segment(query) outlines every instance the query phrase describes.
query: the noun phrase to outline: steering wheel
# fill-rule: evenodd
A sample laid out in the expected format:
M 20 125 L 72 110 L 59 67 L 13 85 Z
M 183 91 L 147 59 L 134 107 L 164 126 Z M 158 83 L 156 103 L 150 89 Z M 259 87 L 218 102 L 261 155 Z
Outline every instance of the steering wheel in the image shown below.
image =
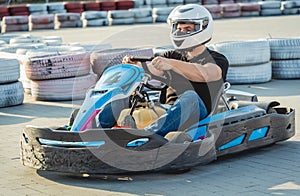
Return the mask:
M 169 70 L 165 70 L 167 71 L 164 71 L 164 76 L 162 77 L 155 76 L 152 74 L 151 74 L 152 78 L 162 82 L 162 84 L 160 85 L 155 85 L 151 84 L 148 82 L 144 85 L 148 88 L 154 90 L 160 90 L 160 91 L 164 90 L 169 86 L 170 86 L 172 78 L 171 72 Z M 147 61 L 151 61 L 155 58 L 154 57 L 136 56 L 131 56 L 130 59 L 132 61 L 140 61 L 143 69 L 144 69 L 146 73 L 150 74 L 151 73 L 149 70 L 146 63 Z

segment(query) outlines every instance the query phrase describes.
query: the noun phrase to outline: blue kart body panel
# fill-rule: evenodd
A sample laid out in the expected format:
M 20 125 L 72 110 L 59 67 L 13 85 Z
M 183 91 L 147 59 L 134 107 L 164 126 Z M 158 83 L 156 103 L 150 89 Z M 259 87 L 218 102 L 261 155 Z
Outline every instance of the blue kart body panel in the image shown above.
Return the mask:
M 77 173 L 97 173 L 108 174 L 151 171 L 180 170 L 190 168 L 197 165 L 206 164 L 222 156 L 268 145 L 288 139 L 295 135 L 295 112 L 292 108 L 284 107 L 259 107 L 256 97 L 251 99 L 247 105 L 234 109 L 212 114 L 187 129 L 173 133 L 178 137 L 173 139 L 142 130 L 122 127 L 102 128 L 93 128 L 91 123 L 103 109 L 106 105 L 115 100 L 127 98 L 137 89 L 144 80 L 145 73 L 142 68 L 127 64 L 120 64 L 106 69 L 94 88 L 89 90 L 73 124 L 71 131 L 32 126 L 28 125 L 22 132 L 21 141 L 21 161 L 26 166 L 41 170 L 46 170 Z M 248 96 L 245 92 L 242 96 Z M 181 140 L 180 138 L 190 138 Z

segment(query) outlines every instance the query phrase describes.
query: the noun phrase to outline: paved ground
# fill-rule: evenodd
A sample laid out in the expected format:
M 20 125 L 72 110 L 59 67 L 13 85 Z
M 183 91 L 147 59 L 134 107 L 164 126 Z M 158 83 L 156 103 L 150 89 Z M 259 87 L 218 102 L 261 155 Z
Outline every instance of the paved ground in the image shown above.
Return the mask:
M 26 95 L 24 104 L 19 106 L 0 109 L 0 129 L 1 133 L 0 154 L 0 195 L 190 195 L 272 195 L 300 195 L 300 143 L 299 122 L 300 80 L 273 80 L 269 83 L 250 85 L 233 85 L 233 89 L 242 90 L 255 93 L 263 100 L 279 100 L 282 105 L 289 106 L 296 109 L 296 136 L 287 141 L 251 152 L 244 153 L 218 160 L 205 166 L 196 167 L 190 172 L 178 175 L 170 174 L 161 174 L 106 176 L 99 175 L 87 177 L 74 175 L 49 172 L 41 172 L 22 166 L 19 159 L 19 144 L 20 132 L 27 124 L 43 126 L 60 125 L 65 124 L 73 106 L 72 102 L 42 102 L 32 100 L 30 96 Z M 42 31 L 32 32 L 33 35 L 61 35 L 65 42 L 96 43 L 109 43 L 116 47 L 158 46 L 169 45 L 167 24 L 157 24 L 155 25 L 142 25 L 79 29 L 67 29 L 52 31 Z M 292 37 L 299 36 L 300 29 L 299 24 L 300 16 L 283 16 L 279 17 L 253 18 L 220 20 L 216 21 L 214 38 L 212 41 L 256 39 L 271 37 Z

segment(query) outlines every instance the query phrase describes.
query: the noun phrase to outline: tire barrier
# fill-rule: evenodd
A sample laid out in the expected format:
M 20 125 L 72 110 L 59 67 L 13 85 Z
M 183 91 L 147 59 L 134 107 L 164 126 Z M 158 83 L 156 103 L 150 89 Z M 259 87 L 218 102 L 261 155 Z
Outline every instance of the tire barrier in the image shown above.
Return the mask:
M 101 10 L 104 11 L 116 10 L 116 2 L 114 1 L 104 1 L 102 2 L 103 1 L 99 2 L 100 4 Z
M 280 38 L 282 39 L 276 38 L 271 38 L 269 40 L 271 52 L 272 70 L 272 72 L 273 78 L 278 79 L 296 79 L 300 78 L 300 38 Z
M 29 22 L 27 14 L 25 17 L 25 15 L 23 16 L 4 16 L 2 20 L 2 26 L 1 31 L 2 33 L 16 31 L 28 31 L 29 29 L 29 27 L 28 22 Z
M 10 15 L 13 16 L 29 16 L 30 14 L 28 7 L 29 6 L 23 5 L 13 5 L 15 6 L 10 6 L 8 7 Z
M 81 18 L 83 25 L 83 27 L 87 27 L 102 26 L 108 26 L 109 24 L 108 16 L 108 12 L 106 11 L 86 11 L 81 14 Z
M 3 17 L 6 16 L 10 16 L 10 14 L 8 8 L 9 7 L 0 7 L 0 19 L 1 21 Z
M 122 62 L 123 57 L 127 55 L 130 56 L 153 56 L 153 50 L 151 49 L 145 49 L 125 48 L 117 48 L 113 49 L 108 49 L 96 51 L 92 52 L 90 58 L 93 72 L 96 73 L 100 77 L 105 69 L 114 65 L 119 64 Z
M 272 68 L 270 60 L 270 48 L 268 40 L 263 39 L 263 40 L 234 41 L 215 43 L 213 46 L 215 50 L 225 55 L 229 62 L 230 66 L 228 70 L 227 79 L 231 84 L 261 83 L 270 81 L 272 77 Z M 251 51 L 251 53 L 248 52 Z
M 161 22 L 167 22 L 167 19 L 169 15 L 174 8 L 172 7 L 163 7 L 159 8 L 153 8 L 153 21 L 158 23 Z
M 101 10 L 100 3 L 98 2 L 82 2 L 84 10 L 85 11 L 99 11 Z
M 112 19 L 108 17 L 105 18 L 90 20 L 82 18 L 75 21 L 54 21 L 54 23 L 30 23 L 29 27 L 26 23 L 11 24 L 8 26 L 3 23 L 3 27 L 1 32 L 18 31 L 30 31 L 34 29 L 52 29 L 81 27 L 96 26 L 104 26 L 109 25 L 107 21 L 110 19 L 112 25 L 125 25 L 143 23 L 165 22 L 168 15 L 161 12 L 166 12 L 170 13 L 169 9 L 173 10 L 174 6 L 191 3 L 200 3 L 206 7 L 211 13 L 214 19 L 240 17 L 268 16 L 279 15 L 283 15 L 300 14 L 300 1 L 298 0 L 279 1 L 273 0 L 264 1 L 248 0 L 184 0 L 106 0 L 108 1 L 84 2 L 62 2 L 41 4 L 31 4 L 14 6 L 0 7 L 0 17 L 4 18 L 5 16 L 34 15 L 58 14 L 75 13 L 79 14 L 82 16 L 84 11 L 110 11 L 119 10 L 128 11 L 133 8 L 147 8 L 152 10 L 152 16 L 128 18 L 127 17 Z M 148 13 L 148 10 L 142 10 Z
M 282 12 L 284 15 L 299 14 L 300 12 L 300 1 L 284 1 L 286 2 L 282 2 L 282 8 L 283 8 Z
M 28 9 L 30 13 L 30 15 L 43 15 L 48 14 L 47 7 L 47 5 L 45 4 L 27 4 Z
M 252 3 L 241 3 L 239 4 L 241 8 L 241 16 L 248 17 L 259 16 L 260 14 L 261 9 L 259 4 L 254 2 Z
M 80 20 L 81 16 L 80 13 L 57 13 L 59 14 L 55 14 L 55 29 L 64 28 L 71 28 L 82 27 L 82 21 Z
M 65 13 L 67 12 L 64 6 L 64 3 L 60 2 L 56 3 L 47 3 L 46 6 L 47 4 L 47 9 L 49 14 Z
M 231 3 L 229 4 L 221 4 L 222 12 L 222 14 L 223 18 L 227 18 L 240 17 L 241 15 L 241 9 L 239 4 L 235 4 Z
M 214 19 L 218 19 L 222 18 L 222 7 L 220 5 L 216 4 L 212 4 L 210 5 L 204 5 L 204 6 L 211 14 L 213 18 Z
M 0 58 L 0 108 L 3 107 L 18 105 L 23 103 L 24 96 L 24 92 L 23 88 L 22 83 L 18 81 L 20 77 L 20 70 L 19 61 L 15 58 L 10 55 L 11 54 L 1 53 L 1 56 L 7 56 L 7 58 Z
M 70 53 L 72 54 L 52 55 L 41 57 L 30 57 L 24 62 L 26 75 L 29 79 L 34 80 L 40 80 L 55 79 L 62 78 L 79 76 L 86 75 L 90 72 L 90 57 L 88 53 Z
M 42 29 L 54 29 L 55 27 L 54 19 L 54 15 L 52 14 L 45 14 L 43 15 L 30 15 L 29 18 L 29 31 L 37 30 Z
M 147 5 L 152 8 L 162 8 L 167 7 L 167 0 L 145 0 L 145 5 Z
M 111 10 L 109 11 L 108 12 L 108 16 L 109 24 L 110 26 L 115 25 L 127 25 L 134 24 L 135 19 L 134 18 L 134 13 L 130 11 L 126 10 Z
M 134 1 L 132 0 L 122 0 L 120 1 L 116 1 L 116 9 L 119 10 L 128 10 L 133 8 L 134 6 Z
M 23 87 L 21 82 L 18 81 L 16 82 L 5 84 L 0 84 L 0 108 L 3 107 L 13 106 L 22 104 L 24 99 L 24 92 Z
M 254 65 L 234 66 L 235 67 L 230 66 L 228 70 L 227 77 L 227 81 L 231 83 L 232 84 L 247 84 L 264 83 L 270 81 L 272 77 L 272 67 L 271 62 L 267 62 L 267 63 L 258 64 Z
M 20 76 L 20 69 L 18 60 L 14 59 L 10 59 L 0 58 L 0 84 L 2 84 L 14 82 L 18 81 L 18 80 Z
M 84 10 L 83 4 L 80 2 L 66 2 L 65 1 L 64 6 L 67 11 L 67 12 L 72 13 L 82 13 Z
M 132 8 L 134 9 L 130 9 L 129 11 L 133 12 L 134 16 L 134 23 L 153 23 L 152 10 L 151 8 Z
M 263 16 L 270 16 L 281 15 L 282 13 L 281 6 L 281 2 L 279 1 L 274 1 L 270 0 L 272 1 L 265 1 L 259 2 L 260 6 L 261 6 L 261 10 L 260 15 Z
M 97 78 L 96 74 L 87 74 L 89 75 L 66 78 L 47 80 L 32 80 L 31 83 L 31 93 L 33 98 L 37 100 L 44 101 L 62 101 L 79 100 L 84 99 L 85 96 L 88 89 L 94 85 L 96 84 Z
M 16 53 L 18 49 L 24 49 L 28 50 L 33 49 L 45 48 L 46 46 L 45 44 L 41 43 L 16 43 L 12 44 L 9 44 L 3 45 L 0 49 L 1 52 Z
M 179 5 L 183 5 L 184 4 L 184 0 L 167 0 L 167 3 L 168 7 L 175 7 Z

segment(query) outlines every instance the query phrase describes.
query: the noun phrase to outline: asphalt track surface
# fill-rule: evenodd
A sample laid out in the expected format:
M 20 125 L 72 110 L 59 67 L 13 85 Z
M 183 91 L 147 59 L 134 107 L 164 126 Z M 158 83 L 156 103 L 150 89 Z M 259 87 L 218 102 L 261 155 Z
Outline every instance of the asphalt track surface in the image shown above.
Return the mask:
M 205 166 L 199 166 L 186 173 L 180 174 L 166 174 L 162 173 L 131 175 L 113 175 L 109 176 L 101 175 L 84 176 L 62 173 L 39 171 L 25 167 L 20 163 L 19 148 L 21 130 L 27 125 L 48 126 L 65 125 L 73 106 L 72 102 L 49 102 L 35 101 L 27 94 L 22 105 L 13 107 L 0 108 L 0 129 L 1 133 L 0 152 L 0 195 L 117 195 L 186 195 L 190 196 L 207 195 L 300 195 L 300 135 L 299 131 L 300 91 L 300 80 L 274 80 L 262 84 L 232 85 L 232 89 L 241 90 L 257 94 L 260 100 L 277 100 L 284 106 L 288 106 L 296 109 L 296 135 L 289 140 L 267 147 L 219 159 Z M 39 31 L 29 32 L 33 35 L 61 35 L 64 42 L 69 43 L 99 44 L 108 43 L 115 47 L 135 47 L 171 45 L 168 37 L 169 29 L 167 24 L 150 24 L 146 25 L 120 26 L 79 29 L 63 29 L 51 31 Z M 215 20 L 215 34 L 211 43 L 222 41 L 261 39 L 271 37 L 300 37 L 299 16 L 282 16 L 278 17 L 263 17 Z

